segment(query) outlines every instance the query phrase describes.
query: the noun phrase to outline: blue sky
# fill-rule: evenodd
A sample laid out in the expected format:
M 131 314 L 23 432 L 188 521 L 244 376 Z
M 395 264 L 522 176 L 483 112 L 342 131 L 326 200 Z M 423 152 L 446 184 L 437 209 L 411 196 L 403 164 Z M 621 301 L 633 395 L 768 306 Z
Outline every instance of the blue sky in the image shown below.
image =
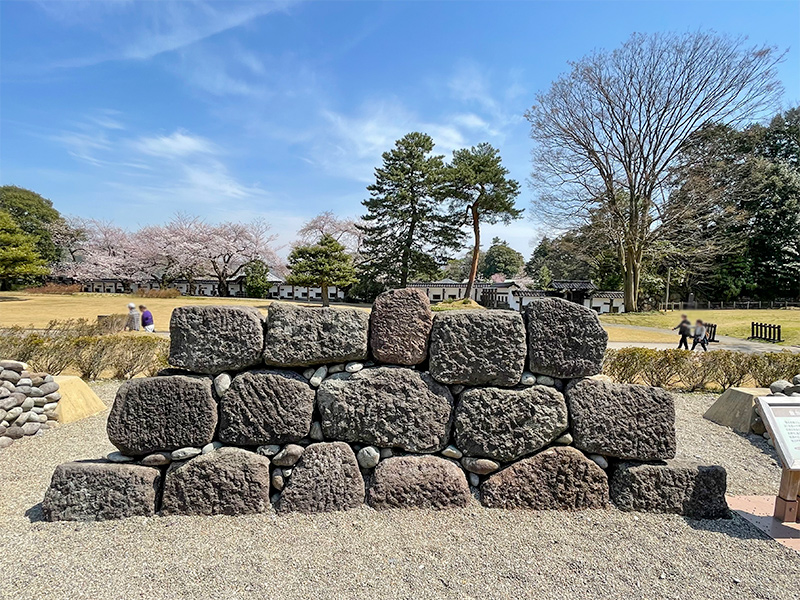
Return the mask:
M 800 102 L 800 2 L 367 2 L 105 2 L 101 1 L 17 2 L 3 0 L 0 9 L 0 183 L 26 186 L 50 198 L 62 213 L 113 220 L 128 228 L 166 220 L 177 211 L 200 215 L 212 221 L 266 218 L 285 245 L 305 220 L 327 209 L 346 216 L 359 216 L 373 169 L 398 137 L 417 129 L 431 134 L 441 154 L 486 140 L 498 147 L 514 178 L 527 180 L 531 145 L 523 113 L 569 64 L 595 48 L 616 48 L 633 32 L 715 30 L 790 50 L 779 71 L 785 87 L 784 108 Z M 499 234 L 527 256 L 532 238 L 543 232 L 529 208 L 525 220 L 485 229 L 484 240 Z M 525 185 L 518 204 L 528 208 L 530 193 Z

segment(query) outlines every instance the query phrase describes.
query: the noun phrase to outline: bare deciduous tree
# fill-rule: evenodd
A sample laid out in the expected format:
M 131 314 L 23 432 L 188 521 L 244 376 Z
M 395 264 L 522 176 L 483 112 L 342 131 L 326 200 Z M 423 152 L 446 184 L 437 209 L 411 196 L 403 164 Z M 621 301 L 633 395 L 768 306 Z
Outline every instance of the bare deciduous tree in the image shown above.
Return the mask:
M 698 32 L 686 34 L 634 34 L 623 46 L 611 52 L 598 51 L 571 65 L 573 70 L 557 79 L 548 91 L 537 96 L 535 105 L 526 113 L 534 142 L 532 184 L 540 194 L 533 204 L 538 213 L 561 228 L 574 226 L 601 211 L 605 233 L 619 255 L 624 276 L 625 303 L 628 310 L 636 310 L 643 259 L 651 246 L 686 231 L 686 224 L 707 209 L 700 202 L 677 204 L 670 200 L 669 173 L 689 135 L 705 123 L 735 123 L 756 117 L 775 102 L 783 91 L 774 70 L 784 55 L 771 46 L 748 46 L 745 38 Z

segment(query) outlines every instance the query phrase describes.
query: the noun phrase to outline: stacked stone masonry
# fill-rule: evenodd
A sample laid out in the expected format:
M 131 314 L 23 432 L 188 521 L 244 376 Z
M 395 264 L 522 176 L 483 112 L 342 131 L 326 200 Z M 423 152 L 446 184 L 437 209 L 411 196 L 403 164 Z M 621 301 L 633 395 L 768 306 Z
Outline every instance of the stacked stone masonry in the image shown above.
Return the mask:
M 59 386 L 52 376 L 46 373 L 32 372 L 25 363 L 13 360 L 0 360 L 0 449 L 7 448 L 17 440 L 27 436 L 39 435 L 57 420 L 57 407 L 60 399 Z
M 671 395 L 657 388 L 609 383 L 592 377 L 600 372 L 607 339 L 594 311 L 551 297 L 530 303 L 524 315 L 502 310 L 474 310 L 433 313 L 425 296 L 409 288 L 380 295 L 371 312 L 356 308 L 314 308 L 273 302 L 265 315 L 243 307 L 186 307 L 175 309 L 171 322 L 171 367 L 155 377 L 134 380 L 121 385 L 108 420 L 108 437 L 119 450 L 102 460 L 72 462 L 57 467 L 42 507 L 49 520 L 96 520 L 145 515 L 235 515 L 273 511 L 310 513 L 344 510 L 366 504 L 376 510 L 404 508 L 446 509 L 464 507 L 475 498 L 489 508 L 548 510 L 618 509 L 675 513 L 695 518 L 726 517 L 724 468 L 675 462 L 675 414 Z

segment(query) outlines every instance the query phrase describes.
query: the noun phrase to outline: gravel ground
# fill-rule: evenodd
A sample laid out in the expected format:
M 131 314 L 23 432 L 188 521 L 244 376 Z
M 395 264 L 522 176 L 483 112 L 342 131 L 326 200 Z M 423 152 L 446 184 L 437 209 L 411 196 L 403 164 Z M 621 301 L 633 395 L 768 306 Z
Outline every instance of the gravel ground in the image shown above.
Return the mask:
M 0 547 L 3 580 L 0 598 L 182 599 L 321 598 L 528 598 L 627 599 L 752 598 L 796 600 L 800 555 L 766 538 L 740 518 L 718 521 L 690 521 L 676 516 L 628 514 L 614 510 L 573 513 L 485 510 L 476 503 L 465 510 L 376 512 L 366 508 L 340 513 L 308 516 L 182 517 L 137 518 L 103 523 L 38 523 L 39 504 L 54 466 L 67 460 L 99 456 L 112 449 L 105 437 L 105 413 L 17 443 L 0 454 L 0 514 L 4 524 Z M 732 493 L 773 493 L 779 474 L 770 448 L 698 418 L 714 397 L 679 395 L 678 400 L 679 454 L 719 463 L 729 468 L 729 485 Z M 117 385 L 110 383 L 93 386 L 109 404 Z

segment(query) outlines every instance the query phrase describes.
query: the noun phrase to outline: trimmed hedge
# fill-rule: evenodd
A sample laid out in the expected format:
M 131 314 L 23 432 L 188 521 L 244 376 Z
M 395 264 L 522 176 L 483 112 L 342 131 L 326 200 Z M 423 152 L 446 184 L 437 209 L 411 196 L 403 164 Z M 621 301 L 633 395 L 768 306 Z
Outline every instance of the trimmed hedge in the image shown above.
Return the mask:
M 607 350 L 602 372 L 618 382 L 644 384 L 666 388 L 699 391 L 712 387 L 725 389 L 746 384 L 754 384 L 764 388 L 777 379 L 790 379 L 800 372 L 800 355 L 789 351 L 755 354 L 724 350 L 708 352 L 696 352 L 675 349 L 663 350 L 631 347 L 618 350 Z
M 167 365 L 169 338 L 141 333 L 114 333 L 109 331 L 108 323 L 94 324 L 82 320 L 52 320 L 44 330 L 30 330 L 18 326 L 0 329 L 0 357 L 23 361 L 30 364 L 33 369 L 57 375 L 68 369 L 75 369 L 84 379 L 91 380 L 107 375 L 122 379 L 129 379 L 137 375 L 152 375 Z

